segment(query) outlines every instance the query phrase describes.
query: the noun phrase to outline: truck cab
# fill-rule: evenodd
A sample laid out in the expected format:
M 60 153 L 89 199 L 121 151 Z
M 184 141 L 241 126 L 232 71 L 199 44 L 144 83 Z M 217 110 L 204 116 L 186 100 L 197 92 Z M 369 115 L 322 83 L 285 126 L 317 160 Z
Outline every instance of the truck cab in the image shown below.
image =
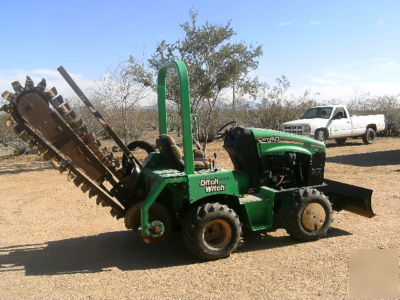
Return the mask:
M 382 131 L 385 127 L 384 115 L 351 116 L 346 106 L 344 105 L 330 105 L 328 106 L 318 106 L 308 109 L 301 118 L 291 121 L 282 124 L 281 131 L 302 135 L 309 136 L 324 142 L 330 139 L 335 139 L 338 144 L 343 144 L 348 137 L 357 138 L 362 136 L 364 143 L 369 144 L 373 142 L 376 132 Z

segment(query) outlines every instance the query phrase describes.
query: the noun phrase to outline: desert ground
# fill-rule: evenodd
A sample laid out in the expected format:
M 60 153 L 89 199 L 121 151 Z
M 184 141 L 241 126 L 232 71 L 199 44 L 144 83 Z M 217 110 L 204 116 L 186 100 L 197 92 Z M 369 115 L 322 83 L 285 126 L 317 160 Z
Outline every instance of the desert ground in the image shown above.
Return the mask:
M 352 141 L 346 146 L 331 145 L 327 150 L 326 178 L 374 189 L 372 202 L 376 217 L 369 219 L 343 211 L 334 214 L 334 221 L 327 237 L 315 242 L 297 243 L 291 240 L 283 230 L 250 238 L 229 258 L 211 262 L 203 262 L 194 259 L 185 251 L 178 234 L 164 244 L 156 246 L 143 244 L 135 233 L 126 230 L 122 221 L 111 218 L 107 209 L 97 205 L 48 163 L 31 155 L 19 156 L 3 155 L 0 159 L 0 299 L 39 298 L 92 298 L 96 299 L 175 298 L 193 299 L 208 298 L 273 298 L 277 299 L 328 298 L 349 298 L 349 255 L 356 249 L 400 249 L 400 138 L 378 138 L 373 145 L 365 145 L 360 141 Z M 217 152 L 219 166 L 229 167 L 230 163 L 226 154 L 219 143 L 212 143 L 208 150 Z

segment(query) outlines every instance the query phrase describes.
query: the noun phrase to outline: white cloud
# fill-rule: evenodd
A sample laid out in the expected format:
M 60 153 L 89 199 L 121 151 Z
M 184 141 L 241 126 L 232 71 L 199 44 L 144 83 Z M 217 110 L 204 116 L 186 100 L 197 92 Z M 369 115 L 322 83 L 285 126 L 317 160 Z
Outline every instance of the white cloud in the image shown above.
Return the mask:
M 327 85 L 331 86 L 336 84 L 337 83 L 333 80 L 320 78 L 313 78 L 309 80 L 311 81 L 310 82 L 316 83 L 319 84 Z
M 319 92 L 319 100 L 325 100 L 334 98 L 341 99 L 344 103 L 357 96 L 365 93 L 369 93 L 373 96 L 394 95 L 400 95 L 400 79 L 397 75 L 400 71 L 400 65 L 395 61 L 388 58 L 379 57 L 381 58 L 374 58 L 363 61 L 357 61 L 346 65 L 338 66 L 334 69 L 312 74 L 305 75 L 302 83 L 296 84 L 293 80 L 294 86 L 292 92 L 296 95 L 301 95 L 306 88 L 314 92 Z
M 378 20 L 377 24 L 378 23 L 379 24 L 383 24 L 385 22 L 382 20 Z
M 312 25 L 320 25 L 320 22 L 319 21 L 311 20 L 308 22 Z
M 286 26 L 291 25 L 291 22 L 281 22 L 277 24 L 279 25 L 277 26 Z
M 346 73 L 344 73 L 337 71 L 329 71 L 327 72 L 322 73 L 322 74 L 323 77 L 335 80 L 350 80 L 357 81 L 361 79 L 357 76 Z
M 383 68 L 386 68 L 396 65 L 396 62 L 394 61 L 388 61 L 388 62 L 382 64 L 378 67 L 385 69 Z
M 325 85 L 323 84 L 306 84 L 302 86 L 292 89 L 292 93 L 295 95 L 302 95 L 306 89 L 312 92 L 318 92 L 319 94 L 318 99 L 323 100 L 335 99 L 339 99 L 345 103 L 355 97 L 363 94 L 368 93 L 373 96 L 394 95 L 400 95 L 400 85 L 395 83 L 376 82 L 362 81 L 363 82 L 345 84 L 347 83 Z

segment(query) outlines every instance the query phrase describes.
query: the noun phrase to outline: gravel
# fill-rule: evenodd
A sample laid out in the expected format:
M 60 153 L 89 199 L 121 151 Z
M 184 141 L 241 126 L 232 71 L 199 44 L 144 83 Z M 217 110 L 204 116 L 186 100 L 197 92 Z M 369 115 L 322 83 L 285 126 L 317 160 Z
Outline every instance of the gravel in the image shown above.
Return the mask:
M 329 147 L 326 177 L 332 179 L 373 189 L 373 207 L 378 216 L 371 219 L 365 218 L 346 212 L 335 213 L 333 225 L 326 238 L 310 243 L 294 243 L 283 230 L 249 239 L 241 248 L 228 259 L 210 262 L 201 262 L 192 258 L 183 247 L 178 236 L 174 236 L 164 244 L 156 246 L 142 244 L 135 233 L 125 230 L 123 223 L 110 217 L 108 210 L 97 206 L 56 171 L 47 163 L 30 156 L 0 159 L 0 299 L 39 298 L 92 298 L 96 299 L 151 298 L 195 299 L 206 298 L 275 298 L 279 299 L 318 298 L 349 298 L 349 256 L 354 249 L 393 249 L 398 251 L 400 247 L 399 223 L 400 207 L 400 138 L 380 138 L 372 145 L 363 145 L 358 141 L 342 147 Z M 209 150 L 218 152 L 219 166 L 230 166 L 227 157 L 217 142 L 209 146 Z

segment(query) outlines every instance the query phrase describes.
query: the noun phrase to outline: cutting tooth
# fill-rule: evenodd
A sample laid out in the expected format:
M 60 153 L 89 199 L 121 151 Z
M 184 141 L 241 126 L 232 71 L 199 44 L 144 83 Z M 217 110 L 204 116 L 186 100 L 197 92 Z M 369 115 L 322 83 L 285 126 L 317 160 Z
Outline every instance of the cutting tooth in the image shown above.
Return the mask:
M 50 102 L 54 108 L 58 108 L 64 101 L 62 96 L 60 95 L 57 96 L 50 100 Z
M 59 168 L 59 170 L 60 174 L 61 174 L 67 170 L 68 168 L 65 164 L 61 164 Z M 67 178 L 68 180 L 68 177 Z
M 13 130 L 15 134 L 19 135 L 23 130 L 23 128 L 24 127 L 20 126 L 20 124 L 16 124 L 18 125 L 14 126 Z
M 81 119 L 76 119 L 78 120 L 74 120 L 71 124 L 72 127 L 74 128 L 78 128 L 82 126 L 83 124 L 83 120 Z
M 84 182 L 81 187 L 82 192 L 85 193 L 90 190 L 91 186 L 88 182 Z
M 51 160 L 55 157 L 54 156 L 50 151 L 48 151 L 43 154 L 43 158 L 46 160 Z
M 113 162 L 115 166 L 115 168 L 116 168 L 120 167 L 120 163 L 118 159 L 114 159 Z
M 51 101 L 55 96 L 55 95 L 52 90 L 48 90 L 45 92 L 45 96 L 46 95 L 48 99 L 46 100 Z
M 18 94 L 22 93 L 24 89 L 23 88 L 19 81 L 15 81 L 11 83 L 11 84 L 13 88 L 16 93 L 17 94 Z
M 30 136 L 25 130 L 23 131 L 19 134 L 19 136 L 23 141 L 28 142 L 30 138 Z
M 20 134 L 22 130 L 17 126 L 19 125 L 15 126 L 14 126 L 13 130 L 15 134 L 19 135 Z
M 25 87 L 25 89 L 33 89 L 34 87 L 34 83 L 32 79 L 28 76 L 26 76 Z
M 47 150 L 47 148 L 42 145 L 39 145 L 38 148 L 38 153 L 41 154 L 45 153 Z
M 61 106 L 60 105 L 57 109 L 58 112 L 62 115 L 68 114 L 70 111 L 66 105 L 67 104 Z
M 96 203 L 97 205 L 102 204 L 100 205 L 104 207 L 107 206 L 109 205 L 103 200 L 105 198 L 103 197 L 105 196 L 101 195 L 96 198 Z
M 117 213 L 113 207 L 110 211 L 110 213 L 112 216 L 113 217 L 117 216 Z
M 84 178 L 83 177 L 78 175 L 73 181 L 74 184 L 78 187 L 84 182 Z
M 75 174 L 71 171 L 69 171 L 67 175 L 67 179 L 68 181 L 72 181 L 76 178 L 76 174 Z
M 87 143 L 87 146 L 96 154 L 101 153 L 102 155 L 102 153 L 97 145 L 93 142 L 91 143 Z M 85 137 L 84 135 L 83 140 Z
M 8 91 L 4 91 L 6 92 L 3 92 L 1 96 L 6 100 L 10 102 L 14 99 L 15 95 L 12 93 Z
M 0 111 L 2 111 L 10 113 L 12 109 L 11 105 L 3 104 L 5 105 L 1 106 Z
M 46 80 L 43 78 L 39 83 L 37 86 L 37 89 L 41 92 L 43 92 L 45 90 L 46 86 Z
M 73 120 L 74 119 L 78 116 L 77 115 L 74 111 L 71 110 L 69 114 Z
M 86 134 L 83 138 L 83 139 L 86 144 L 90 144 L 94 142 L 96 138 L 94 134 L 95 133 L 88 133 L 90 134 Z
M 33 138 L 31 138 L 28 142 L 29 147 L 33 148 L 33 147 L 37 146 L 37 143 L 35 139 Z
M 73 120 L 73 119 L 70 114 L 64 114 L 63 117 L 64 119 L 68 124 L 72 122 Z
M 90 199 L 91 198 L 95 196 L 98 195 L 98 190 L 95 188 L 91 188 L 88 195 Z
M 96 154 L 96 156 L 101 160 L 105 159 L 104 158 L 104 154 L 102 152 L 98 151 L 94 153 Z
M 60 169 L 61 165 L 59 161 L 56 159 L 52 159 L 50 162 L 55 169 Z
M 52 91 L 54 95 L 57 95 L 58 93 L 56 88 L 54 87 L 53 87 L 49 90 Z
M 86 125 L 84 125 L 76 129 L 77 134 L 81 137 L 82 137 L 88 133 L 88 130 Z

